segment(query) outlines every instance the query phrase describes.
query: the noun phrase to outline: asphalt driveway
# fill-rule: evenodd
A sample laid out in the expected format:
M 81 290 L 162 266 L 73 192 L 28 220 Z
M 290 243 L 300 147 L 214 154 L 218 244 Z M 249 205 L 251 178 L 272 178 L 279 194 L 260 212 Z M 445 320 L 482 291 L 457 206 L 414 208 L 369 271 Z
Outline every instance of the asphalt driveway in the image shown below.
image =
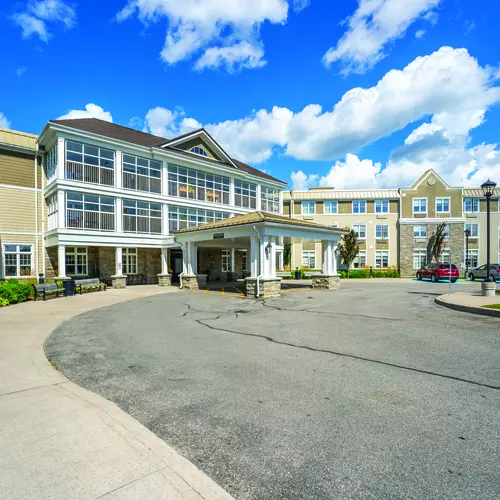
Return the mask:
M 91 311 L 63 324 L 46 342 L 46 355 L 71 380 L 110 399 L 183 454 L 238 499 L 499 499 L 500 491 L 500 320 L 451 311 L 433 304 L 434 295 L 446 292 L 447 285 L 413 282 L 352 282 L 335 292 L 305 290 L 287 293 L 281 299 L 260 303 L 229 296 L 188 292 L 153 297 Z

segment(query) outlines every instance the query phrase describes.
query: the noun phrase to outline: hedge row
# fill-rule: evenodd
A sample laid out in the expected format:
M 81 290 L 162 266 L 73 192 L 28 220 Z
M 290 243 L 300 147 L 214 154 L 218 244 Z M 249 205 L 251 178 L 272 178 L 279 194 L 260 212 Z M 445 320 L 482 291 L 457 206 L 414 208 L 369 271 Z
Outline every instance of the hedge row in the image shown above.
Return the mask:
M 16 279 L 10 279 L 4 282 L 0 282 L 0 306 L 6 306 L 8 305 L 26 301 L 33 293 L 31 284 L 25 281 L 20 281 Z

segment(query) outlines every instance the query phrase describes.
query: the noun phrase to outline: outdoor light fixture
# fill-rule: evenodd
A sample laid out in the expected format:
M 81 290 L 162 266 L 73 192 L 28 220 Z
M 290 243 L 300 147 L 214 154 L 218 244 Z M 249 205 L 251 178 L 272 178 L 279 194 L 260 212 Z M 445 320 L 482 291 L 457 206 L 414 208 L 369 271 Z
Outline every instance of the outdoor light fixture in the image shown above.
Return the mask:
M 265 248 L 266 254 L 269 254 L 271 251 L 272 247 L 271 243 L 268 243 Z
M 496 187 L 496 183 L 488 179 L 488 180 L 481 185 L 481 187 L 483 194 L 487 199 L 492 197 L 494 193 L 494 191 Z
M 491 282 L 490 271 L 490 240 L 491 236 L 490 219 L 490 202 L 493 195 L 497 184 L 489 179 L 481 185 L 481 187 L 483 194 L 486 198 L 487 202 L 487 276 L 484 282 Z M 483 287 L 483 295 L 486 295 L 486 288 L 488 287 Z M 494 295 L 494 289 L 493 292 Z

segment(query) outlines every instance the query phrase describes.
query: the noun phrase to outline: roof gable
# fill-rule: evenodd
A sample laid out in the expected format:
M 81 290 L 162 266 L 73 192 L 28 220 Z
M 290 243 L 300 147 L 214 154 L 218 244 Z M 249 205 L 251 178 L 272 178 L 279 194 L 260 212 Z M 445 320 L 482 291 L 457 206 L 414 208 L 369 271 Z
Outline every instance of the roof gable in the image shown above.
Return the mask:
M 435 180 L 435 181 L 440 183 L 447 189 L 454 189 L 448 185 L 448 183 L 432 169 L 429 169 L 418 179 L 415 182 L 409 189 L 413 189 L 413 190 L 417 189 L 420 185 L 430 177 L 432 176 Z

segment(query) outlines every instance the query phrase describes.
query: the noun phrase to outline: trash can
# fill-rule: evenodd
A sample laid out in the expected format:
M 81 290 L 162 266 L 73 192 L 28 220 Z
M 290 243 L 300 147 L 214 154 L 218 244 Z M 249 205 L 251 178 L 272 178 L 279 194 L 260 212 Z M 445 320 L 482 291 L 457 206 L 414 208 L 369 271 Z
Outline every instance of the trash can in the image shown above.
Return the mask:
M 38 283 L 40 284 L 44 284 L 44 277 L 43 273 L 40 273 L 38 276 Z
M 70 296 L 74 296 L 76 291 L 76 285 L 74 280 L 72 279 L 64 279 L 63 282 L 64 295 L 65 297 Z
M 300 270 L 296 269 L 295 272 L 295 278 L 296 280 L 300 280 L 301 278 L 301 274 Z

